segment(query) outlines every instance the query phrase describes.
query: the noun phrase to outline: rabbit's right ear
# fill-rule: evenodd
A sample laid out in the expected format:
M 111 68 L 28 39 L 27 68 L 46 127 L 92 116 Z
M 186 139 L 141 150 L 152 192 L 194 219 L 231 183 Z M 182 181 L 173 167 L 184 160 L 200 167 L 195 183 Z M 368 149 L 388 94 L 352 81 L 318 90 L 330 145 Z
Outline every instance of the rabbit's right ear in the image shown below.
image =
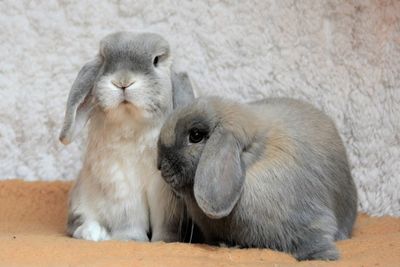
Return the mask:
M 194 94 L 191 82 L 189 77 L 187 73 L 186 72 L 182 72 L 178 73 L 173 72 L 171 77 L 173 96 L 173 107 L 175 110 L 178 106 L 179 107 L 183 106 L 193 101 L 194 99 Z
M 102 61 L 100 57 L 96 57 L 95 59 L 85 64 L 79 72 L 73 84 L 68 97 L 67 104 L 63 126 L 59 138 L 62 143 L 66 145 L 72 142 L 76 136 L 83 128 L 89 118 L 90 112 L 92 109 L 94 100 L 91 93 L 96 78 L 101 67 Z
M 220 126 L 214 131 L 208 140 L 201 155 L 197 168 L 194 181 L 194 195 L 197 203 L 201 209 L 208 217 L 216 219 L 225 217 L 229 215 L 239 199 L 243 189 L 245 174 L 245 168 L 241 158 L 241 147 L 240 142 L 236 139 L 232 133 L 226 131 Z

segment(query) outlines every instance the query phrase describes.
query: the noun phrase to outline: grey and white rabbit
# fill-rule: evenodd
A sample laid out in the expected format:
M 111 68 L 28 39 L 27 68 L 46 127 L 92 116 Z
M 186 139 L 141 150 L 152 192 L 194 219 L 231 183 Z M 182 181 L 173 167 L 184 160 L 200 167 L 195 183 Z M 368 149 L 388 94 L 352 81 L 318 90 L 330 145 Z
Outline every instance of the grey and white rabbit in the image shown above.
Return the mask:
M 337 130 L 331 119 L 320 111 L 308 104 L 287 98 L 273 98 L 245 104 L 214 97 L 197 98 L 192 104 L 175 111 L 166 121 L 161 131 L 158 143 L 158 167 L 161 171 L 163 179 L 170 185 L 174 192 L 183 198 L 191 217 L 201 230 L 207 243 L 216 244 L 220 242 L 241 247 L 264 247 L 292 253 L 298 260 L 313 259 L 335 260 L 340 256 L 333 241 L 350 238 L 357 211 L 357 192 L 350 172 L 345 149 Z
M 114 239 L 148 241 L 148 235 L 151 226 L 152 240 L 174 241 L 178 239 L 176 225 L 179 219 L 179 203 L 167 185 L 161 178 L 156 166 L 157 139 L 166 115 L 172 111 L 174 105 L 181 105 L 194 97 L 188 77 L 185 73 L 176 74 L 171 71 L 171 62 L 170 47 L 166 40 L 157 34 L 145 33 L 118 32 L 107 36 L 100 42 L 100 51 L 94 59 L 83 66 L 73 84 L 68 98 L 64 124 L 59 139 L 65 144 L 69 144 L 89 120 L 88 142 L 83 165 L 70 196 L 68 223 L 68 233 L 73 237 L 96 241 Z

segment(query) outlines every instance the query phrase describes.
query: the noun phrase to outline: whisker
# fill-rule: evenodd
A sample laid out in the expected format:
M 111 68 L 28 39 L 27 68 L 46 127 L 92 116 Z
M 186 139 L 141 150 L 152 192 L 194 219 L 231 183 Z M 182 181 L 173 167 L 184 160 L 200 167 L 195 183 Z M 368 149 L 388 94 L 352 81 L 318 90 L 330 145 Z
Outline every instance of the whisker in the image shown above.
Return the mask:
M 189 242 L 191 245 L 193 234 L 194 228 L 194 224 L 192 220 L 191 227 L 191 232 Z
M 188 231 L 189 221 L 190 223 L 189 216 L 189 215 L 186 209 L 184 211 L 186 215 L 186 219 L 185 232 L 185 236 L 184 234 L 185 239 L 186 239 Z
M 184 238 L 182 236 L 182 231 L 184 216 L 184 212 L 182 208 L 181 211 L 179 222 L 178 231 L 178 235 L 180 239 L 180 240 L 184 242 Z

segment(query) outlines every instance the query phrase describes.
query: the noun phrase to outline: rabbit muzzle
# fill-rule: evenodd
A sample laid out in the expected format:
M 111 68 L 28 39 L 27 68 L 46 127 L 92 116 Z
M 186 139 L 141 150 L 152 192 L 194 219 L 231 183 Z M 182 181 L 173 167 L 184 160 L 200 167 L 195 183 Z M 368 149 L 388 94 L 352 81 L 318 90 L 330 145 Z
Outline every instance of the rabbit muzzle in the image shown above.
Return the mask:
M 157 90 L 164 87 L 158 84 L 155 84 L 152 80 L 141 74 L 119 75 L 112 74 L 103 77 L 98 81 L 95 93 L 99 104 L 102 109 L 106 111 L 121 109 L 128 109 L 137 112 L 146 118 L 150 118 L 162 113 L 163 111 L 168 109 L 165 105 L 163 98 Z

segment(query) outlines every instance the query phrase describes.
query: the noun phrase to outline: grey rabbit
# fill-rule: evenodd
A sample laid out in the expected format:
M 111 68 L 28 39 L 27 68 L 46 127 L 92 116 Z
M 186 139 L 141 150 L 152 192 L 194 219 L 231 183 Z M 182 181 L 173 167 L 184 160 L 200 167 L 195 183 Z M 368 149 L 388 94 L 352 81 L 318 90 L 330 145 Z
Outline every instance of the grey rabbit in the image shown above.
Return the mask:
M 159 132 L 167 115 L 175 108 L 194 98 L 188 75 L 184 73 L 174 73 L 172 69 L 172 57 L 169 44 L 162 36 L 152 33 L 117 32 L 104 37 L 100 43 L 99 51 L 95 58 L 83 66 L 78 74 L 69 94 L 63 127 L 59 139 L 65 144 L 72 142 L 88 121 L 88 136 L 86 152 L 82 168 L 70 194 L 67 233 L 76 238 L 97 241 L 110 239 L 148 241 L 151 230 L 151 241 L 177 241 L 179 237 L 177 227 L 181 204 L 162 179 L 156 167 L 157 143 Z
M 214 97 L 200 97 L 190 104 L 177 110 L 169 116 L 162 128 L 158 142 L 158 167 L 161 171 L 161 175 L 175 193 L 184 200 L 190 216 L 199 227 L 207 243 L 214 244 L 221 242 L 232 246 L 269 248 L 290 253 L 300 260 L 318 259 L 335 260 L 340 257 L 334 241 L 350 237 L 357 212 L 357 194 L 355 185 L 350 172 L 345 149 L 334 123 L 329 117 L 309 104 L 286 98 L 271 98 L 245 104 Z

